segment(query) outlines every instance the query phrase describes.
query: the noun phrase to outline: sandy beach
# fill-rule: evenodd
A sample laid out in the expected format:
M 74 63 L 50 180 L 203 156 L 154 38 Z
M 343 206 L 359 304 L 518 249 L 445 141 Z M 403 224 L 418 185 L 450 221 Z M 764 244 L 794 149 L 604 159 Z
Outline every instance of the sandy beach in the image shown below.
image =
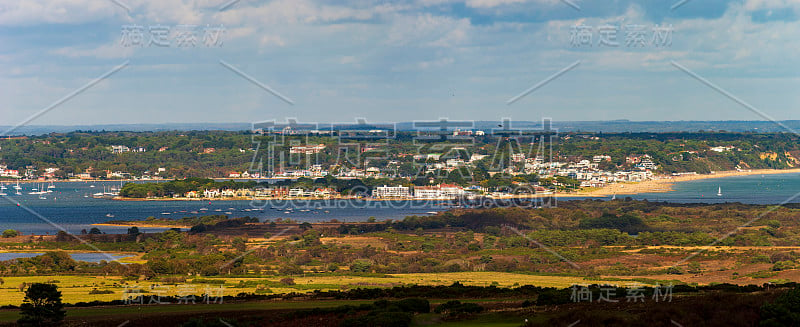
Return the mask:
M 721 178 L 739 176 L 758 175 L 777 174 L 800 173 L 800 168 L 794 169 L 782 169 L 778 170 L 772 169 L 761 169 L 737 171 L 724 171 L 714 172 L 710 174 L 683 175 L 679 176 L 663 175 L 656 179 L 642 182 L 620 183 L 611 184 L 605 187 L 585 192 L 572 193 L 571 196 L 591 196 L 595 197 L 617 195 L 648 193 L 660 193 L 673 191 L 672 185 L 677 182 L 717 178 Z

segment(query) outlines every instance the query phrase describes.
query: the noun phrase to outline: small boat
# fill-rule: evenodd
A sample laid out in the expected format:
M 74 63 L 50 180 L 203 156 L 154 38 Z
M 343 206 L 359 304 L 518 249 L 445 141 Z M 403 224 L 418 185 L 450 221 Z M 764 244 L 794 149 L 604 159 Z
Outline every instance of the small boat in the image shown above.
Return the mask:
M 21 190 L 22 189 L 19 185 L 19 181 L 18 180 L 16 184 L 13 188 L 17 190 Z
M 161 215 L 169 215 L 172 213 L 166 212 L 162 212 Z
M 0 190 L 7 190 L 7 186 L 6 188 L 5 184 L 0 184 Z
M 42 195 L 41 195 L 40 194 L 39 199 L 44 199 L 42 200 L 47 199 L 46 196 Z
M 718 191 L 717 196 L 721 196 L 723 195 L 721 189 L 721 185 L 718 189 Z
M 47 187 L 48 189 L 52 189 L 56 187 L 55 186 L 52 181 L 51 181 L 49 185 Z
M 206 208 L 201 208 L 198 210 L 202 211 L 206 211 L 210 209 Z
M 106 217 L 110 218 L 114 218 L 115 216 L 113 214 L 109 213 L 105 215 Z
M 22 194 L 18 189 L 15 194 L 16 195 L 22 195 Z
M 2 192 L 0 192 L 0 196 L 6 196 L 9 194 Z
M 88 187 L 92 188 L 95 188 L 95 185 L 91 185 Z
M 224 212 L 225 214 L 230 215 L 233 213 L 231 212 Z

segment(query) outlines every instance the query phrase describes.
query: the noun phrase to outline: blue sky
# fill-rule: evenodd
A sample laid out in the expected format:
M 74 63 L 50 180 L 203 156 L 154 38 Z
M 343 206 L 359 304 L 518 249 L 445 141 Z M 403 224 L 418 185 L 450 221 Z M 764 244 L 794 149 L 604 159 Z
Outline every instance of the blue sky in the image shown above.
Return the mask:
M 327 1 L 290 0 L 272 1 L 241 0 L 220 11 L 229 0 L 159 1 L 111 0 L 0 0 L 0 125 L 15 125 L 126 61 L 128 66 L 30 122 L 34 124 L 160 123 L 173 122 L 249 122 L 292 117 L 311 122 L 349 122 L 360 116 L 370 121 L 430 120 L 439 118 L 489 120 L 510 117 L 517 120 L 539 120 L 542 116 L 559 120 L 758 120 L 763 118 L 703 84 L 670 63 L 676 62 L 775 119 L 799 119 L 800 2 L 793 0 L 690 0 L 671 10 L 676 1 L 505 0 Z M 122 27 L 135 24 L 147 29 L 157 25 L 171 27 L 168 47 L 123 45 Z M 644 27 L 650 40 L 653 27 L 672 26 L 670 46 L 625 47 L 625 29 L 629 24 Z M 177 47 L 177 25 L 196 25 L 196 47 Z M 220 64 L 220 59 L 292 100 L 292 106 Z M 578 65 L 509 106 L 506 101 L 577 61 Z M 203 26 L 224 27 L 221 46 L 206 46 L 201 39 Z M 600 26 L 615 26 L 620 47 L 599 46 Z M 593 46 L 571 44 L 573 26 L 589 26 Z M 145 30 L 145 43 L 152 36 Z

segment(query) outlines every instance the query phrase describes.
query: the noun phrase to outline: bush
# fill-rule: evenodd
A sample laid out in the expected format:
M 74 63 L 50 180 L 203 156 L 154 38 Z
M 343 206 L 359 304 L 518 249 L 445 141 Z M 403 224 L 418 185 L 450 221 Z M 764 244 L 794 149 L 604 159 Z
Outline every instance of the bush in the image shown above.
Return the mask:
M 15 237 L 19 235 L 19 232 L 15 230 L 11 229 L 7 229 L 3 231 L 2 236 L 4 238 L 8 238 Z
M 428 300 L 419 298 L 411 298 L 407 299 L 400 300 L 397 304 L 400 309 L 405 312 L 426 313 L 430 313 L 430 304 Z
M 774 302 L 765 304 L 761 308 L 760 321 L 759 326 L 796 326 L 800 325 L 800 288 L 795 288 L 778 296 Z
M 290 278 L 284 278 L 280 280 L 280 284 L 281 283 L 285 285 L 295 285 L 295 283 L 294 279 Z
M 114 292 L 115 291 L 109 290 L 100 290 L 96 288 L 94 288 L 88 292 L 90 293 L 88 294 L 113 294 Z
M 792 269 L 796 266 L 795 265 L 792 261 L 779 261 L 774 264 L 772 268 L 773 271 L 781 271 L 785 270 Z
M 481 313 L 484 309 L 483 307 L 474 303 L 462 303 L 457 300 L 453 300 L 437 306 L 434 312 L 439 313 L 445 313 L 451 315 L 455 315 L 463 313 Z
M 608 213 L 596 218 L 590 218 L 581 220 L 578 227 L 581 229 L 615 229 L 630 234 L 637 234 L 641 232 L 648 231 L 649 227 L 645 224 L 641 218 L 633 214 L 625 214 L 618 216 Z
M 372 262 L 368 260 L 363 259 L 360 259 L 353 261 L 350 266 L 350 270 L 354 272 L 368 272 L 371 270 Z
M 682 269 L 678 267 L 674 266 L 667 268 L 666 273 L 669 274 L 675 274 L 679 275 L 684 273 Z

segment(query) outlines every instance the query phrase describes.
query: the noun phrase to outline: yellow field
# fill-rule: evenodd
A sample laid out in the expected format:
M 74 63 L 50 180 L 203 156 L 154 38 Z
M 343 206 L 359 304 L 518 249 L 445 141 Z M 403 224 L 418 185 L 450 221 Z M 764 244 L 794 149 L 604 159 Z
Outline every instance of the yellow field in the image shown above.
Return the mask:
M 292 277 L 297 285 L 293 287 L 270 287 L 271 293 L 305 292 L 316 289 L 325 290 L 337 290 L 361 287 L 389 287 L 397 285 L 449 285 L 455 282 L 459 282 L 465 285 L 486 286 L 496 282 L 502 287 L 511 287 L 515 285 L 531 285 L 562 288 L 577 284 L 602 283 L 596 280 L 588 280 L 580 277 L 540 276 L 510 273 L 490 272 L 459 272 L 455 273 L 431 273 L 395 274 L 388 277 L 322 276 Z M 199 295 L 208 289 L 218 289 L 217 285 L 193 284 L 164 285 L 151 291 L 151 285 L 157 286 L 158 282 L 146 281 L 125 281 L 119 276 L 37 276 L 34 277 L 4 277 L 5 284 L 0 287 L 0 305 L 14 304 L 19 305 L 24 297 L 24 293 L 19 291 L 18 286 L 24 282 L 28 283 L 56 281 L 65 303 L 87 302 L 96 300 L 106 301 L 123 299 L 126 287 L 133 288 L 136 284 L 144 293 L 145 303 L 154 295 L 179 295 L 189 293 Z M 255 293 L 255 287 L 244 288 L 232 287 L 240 281 L 260 280 L 278 282 L 282 277 L 263 278 L 222 278 L 204 277 L 203 279 L 225 279 L 224 294 L 232 296 L 242 292 Z M 94 288 L 101 290 L 113 290 L 114 294 L 88 294 Z

